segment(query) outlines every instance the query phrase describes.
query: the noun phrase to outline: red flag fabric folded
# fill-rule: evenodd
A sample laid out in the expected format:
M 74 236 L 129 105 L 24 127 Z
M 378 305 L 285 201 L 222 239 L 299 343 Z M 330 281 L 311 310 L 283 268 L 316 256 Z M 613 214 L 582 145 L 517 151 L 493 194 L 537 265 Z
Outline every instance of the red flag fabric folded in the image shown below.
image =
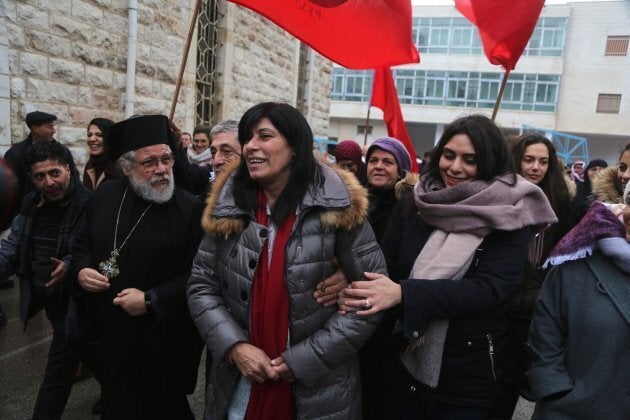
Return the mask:
M 528 42 L 535 28 L 536 23 L 544 5 L 544 0 L 455 0 L 456 8 L 469 20 L 478 27 L 486 56 L 492 64 L 501 65 L 507 70 L 513 70 Z
M 412 161 L 411 172 L 418 172 L 418 166 L 414 147 L 407 130 L 406 125 L 403 119 L 397 92 L 391 69 L 387 67 L 374 69 L 372 96 L 370 106 L 379 107 L 383 112 L 388 131 L 388 135 L 401 141 L 409 153 Z
M 412 39 L 410 0 L 229 0 L 232 2 L 246 7 L 266 17 L 329 59 L 345 67 L 353 69 L 367 69 L 415 62 L 419 62 L 419 56 Z

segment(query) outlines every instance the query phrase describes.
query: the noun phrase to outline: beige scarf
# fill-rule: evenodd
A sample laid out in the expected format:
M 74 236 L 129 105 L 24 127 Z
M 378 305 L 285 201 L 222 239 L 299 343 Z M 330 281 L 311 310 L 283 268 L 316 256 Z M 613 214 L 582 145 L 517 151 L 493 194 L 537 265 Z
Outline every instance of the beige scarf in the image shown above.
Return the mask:
M 420 281 L 439 279 L 450 279 L 460 281 L 470 266 L 475 252 L 487 234 L 494 230 L 515 230 L 528 226 L 544 226 L 558 221 L 546 197 L 540 188 L 518 176 L 506 175 L 489 181 L 478 180 L 465 182 L 455 187 L 445 188 L 441 181 L 427 178 L 417 184 L 414 191 L 416 205 L 421 218 L 435 228 L 416 260 L 412 269 L 411 278 Z M 401 354 L 401 361 L 413 377 L 430 387 L 436 388 L 438 383 L 445 340 L 448 327 L 448 319 L 432 319 L 422 337 L 412 340 L 408 349 Z

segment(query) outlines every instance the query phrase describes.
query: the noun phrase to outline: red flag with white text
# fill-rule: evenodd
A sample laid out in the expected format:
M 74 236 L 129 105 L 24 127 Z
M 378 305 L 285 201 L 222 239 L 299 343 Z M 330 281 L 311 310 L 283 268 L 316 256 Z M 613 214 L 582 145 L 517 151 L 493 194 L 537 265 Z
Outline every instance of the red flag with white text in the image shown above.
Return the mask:
M 403 119 L 397 92 L 391 69 L 387 67 L 374 69 L 374 75 L 372 93 L 371 106 L 380 108 L 383 112 L 388 131 L 388 135 L 401 141 L 411 156 L 411 171 L 418 172 L 415 149 L 408 133 L 406 125 Z
M 534 30 L 538 19 L 544 5 L 544 0 L 455 0 L 456 8 L 470 21 L 478 27 L 486 56 L 492 64 L 501 65 L 507 70 L 513 70 L 528 42 Z
M 410 0 L 228 0 L 234 3 L 244 6 L 264 16 L 296 37 L 324 56 L 345 67 L 353 69 L 367 69 L 415 62 L 419 62 L 419 56 L 412 39 Z

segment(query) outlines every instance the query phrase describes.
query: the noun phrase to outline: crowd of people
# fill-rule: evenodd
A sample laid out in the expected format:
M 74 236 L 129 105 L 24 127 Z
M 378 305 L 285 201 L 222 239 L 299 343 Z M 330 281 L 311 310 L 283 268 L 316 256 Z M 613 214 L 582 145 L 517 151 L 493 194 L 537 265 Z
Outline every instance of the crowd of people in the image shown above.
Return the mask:
M 99 383 L 102 397 L 93 411 L 105 419 L 194 419 L 187 397 L 194 390 L 202 351 L 206 348 L 205 419 L 423 419 L 440 420 L 511 419 L 519 396 L 536 402 L 535 419 L 630 419 L 626 374 L 630 369 L 630 287 L 630 142 L 612 167 L 600 159 L 575 162 L 567 174 L 550 139 L 533 132 L 508 140 L 494 121 L 482 115 L 467 115 L 450 122 L 417 173 L 410 172 L 413 157 L 400 141 L 389 136 L 376 139 L 364 151 L 353 139 L 338 143 L 334 163 L 317 159 L 313 153 L 313 133 L 304 115 L 287 103 L 267 102 L 250 107 L 240 118 L 183 132 L 163 115 L 134 116 L 118 122 L 96 117 L 88 123 L 86 145 L 89 156 L 81 178 L 69 149 L 54 139 L 56 115 L 36 111 L 26 115 L 29 137 L 9 149 L 0 165 L 1 192 L 8 198 L 0 221 L 11 229 L 0 245 L 0 282 L 18 274 L 20 291 L 20 316 L 24 324 L 43 309 L 54 332 L 32 419 L 60 419 L 80 365 L 90 369 Z

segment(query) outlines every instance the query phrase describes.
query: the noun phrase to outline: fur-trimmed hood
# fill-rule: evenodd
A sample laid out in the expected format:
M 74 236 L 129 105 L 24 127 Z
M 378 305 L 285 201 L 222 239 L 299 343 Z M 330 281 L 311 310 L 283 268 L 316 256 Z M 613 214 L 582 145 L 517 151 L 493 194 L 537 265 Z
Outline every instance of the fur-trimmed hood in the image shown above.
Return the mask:
M 604 169 L 600 171 L 592 182 L 592 192 L 598 201 L 615 204 L 621 203 L 622 197 L 622 192 L 618 190 L 617 185 L 618 168 L 615 165 Z
M 368 209 L 367 191 L 360 184 L 354 175 L 344 170 L 329 167 L 319 162 L 315 162 L 318 167 L 315 176 L 302 200 L 300 212 L 312 207 L 320 207 L 325 210 L 321 212 L 320 219 L 324 229 L 351 229 L 365 223 Z M 214 181 L 211 191 L 206 200 L 206 205 L 202 219 L 202 227 L 206 233 L 226 238 L 243 231 L 248 221 L 256 219 L 254 215 L 237 206 L 233 199 L 234 175 L 238 165 L 234 165 L 223 173 Z
M 408 192 L 413 190 L 414 187 L 420 178 L 419 174 L 411 171 L 407 171 L 404 177 L 395 184 L 395 189 L 396 199 L 399 200 Z

